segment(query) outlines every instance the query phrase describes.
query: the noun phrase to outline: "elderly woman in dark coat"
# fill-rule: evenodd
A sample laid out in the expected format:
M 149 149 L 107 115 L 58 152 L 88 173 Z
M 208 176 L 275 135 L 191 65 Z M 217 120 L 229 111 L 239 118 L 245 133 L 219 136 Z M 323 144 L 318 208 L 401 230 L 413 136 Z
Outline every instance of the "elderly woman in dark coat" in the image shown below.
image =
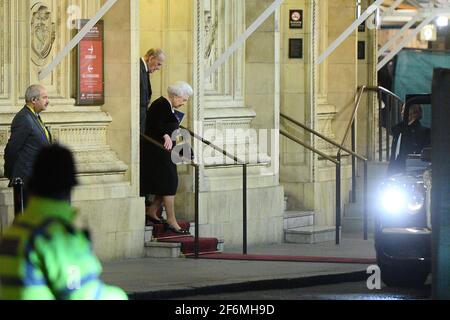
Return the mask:
M 152 205 L 147 208 L 146 214 L 148 219 L 154 223 L 164 223 L 157 215 L 157 213 L 163 203 L 165 207 L 167 215 L 167 228 L 174 232 L 182 234 L 187 234 L 188 230 L 183 230 L 179 225 L 175 216 L 174 207 L 174 200 L 178 185 L 177 165 L 171 160 L 171 154 L 149 142 L 146 142 L 144 150 L 144 193 L 155 195 Z M 179 127 L 179 121 L 175 114 L 175 110 L 186 104 L 189 98 L 193 93 L 191 86 L 185 82 L 179 81 L 168 87 L 168 96 L 158 98 L 152 103 L 147 112 L 145 134 L 164 145 L 164 148 L 169 151 L 173 149 L 175 143 L 172 139 L 172 135 Z

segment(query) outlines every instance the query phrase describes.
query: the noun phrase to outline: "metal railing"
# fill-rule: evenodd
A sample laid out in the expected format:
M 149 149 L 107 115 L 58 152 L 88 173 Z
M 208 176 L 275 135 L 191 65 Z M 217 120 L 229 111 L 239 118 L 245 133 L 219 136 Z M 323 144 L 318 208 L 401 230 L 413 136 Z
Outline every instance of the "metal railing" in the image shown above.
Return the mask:
M 356 154 L 356 120 L 363 94 L 367 91 L 376 91 L 378 95 L 378 110 L 379 114 L 378 131 L 379 137 L 378 141 L 379 153 L 379 161 L 382 161 L 382 152 L 383 146 L 382 129 L 384 124 L 386 128 L 386 161 L 389 161 L 390 155 L 390 142 L 391 114 L 393 110 L 398 114 L 400 110 L 399 103 L 403 103 L 400 97 L 399 97 L 390 91 L 380 86 L 375 87 L 365 86 L 360 86 L 353 111 L 352 116 L 348 124 L 341 144 L 338 151 L 338 159 L 342 151 L 343 150 L 349 152 L 344 146 L 351 128 L 352 174 L 352 202 L 356 202 L 356 157 L 364 162 L 364 216 L 363 221 L 364 239 L 367 240 L 368 234 L 368 203 L 367 198 L 368 188 L 367 184 L 368 168 L 368 159 L 360 156 Z M 383 111 L 383 97 L 383 93 L 387 94 L 387 98 L 385 105 L 385 110 L 386 118 L 382 117 Z
M 13 188 L 13 193 L 14 211 L 15 218 L 19 215 L 23 214 L 24 210 L 25 203 L 24 196 L 24 184 L 22 179 L 20 178 L 14 178 L 11 183 L 11 185 Z
M 367 170 L 367 158 L 359 155 L 355 152 L 346 148 L 342 145 L 330 139 L 318 132 L 312 129 L 290 117 L 280 112 L 281 117 L 291 122 L 309 132 L 314 135 L 339 148 L 336 157 L 338 163 L 340 168 L 341 160 L 341 150 L 346 152 L 354 158 L 357 158 L 364 161 L 364 196 L 363 200 L 365 205 L 364 208 L 364 221 L 363 225 L 364 233 L 364 239 L 367 240 Z M 336 170 L 336 195 L 339 194 L 336 198 L 336 244 L 340 243 L 341 212 L 341 200 L 340 196 L 341 190 L 340 186 L 341 176 L 341 169 Z M 356 171 L 352 169 L 352 187 L 353 185 L 352 193 L 356 188 Z M 320 152 L 315 152 L 320 155 L 327 160 L 332 159 L 329 155 L 326 155 L 319 151 Z M 352 166 L 355 167 L 355 164 L 352 160 Z M 356 199 L 356 192 L 354 195 Z M 314 147 L 308 146 L 312 148 Z
M 385 150 L 386 157 L 385 160 L 388 161 L 390 160 L 390 139 L 392 123 L 392 116 L 395 115 L 398 119 L 393 120 L 397 120 L 401 118 L 400 112 L 401 106 L 404 102 L 399 96 L 383 87 L 379 86 L 374 87 L 366 86 L 365 85 L 364 90 L 375 92 L 377 92 L 379 121 L 378 122 L 378 150 L 379 162 L 383 161 L 383 135 L 382 137 L 383 128 L 384 126 L 386 131 L 385 142 L 386 149 Z M 383 112 L 386 115 L 383 118 Z M 384 102 L 384 108 L 382 107 Z
M 341 172 L 340 161 L 336 160 L 315 148 L 297 138 L 283 130 L 280 130 L 280 134 L 299 144 L 309 150 L 321 156 L 325 159 L 335 164 L 336 168 L 336 244 L 339 244 L 339 236 L 340 214 L 340 203 L 341 191 L 340 178 Z
M 190 133 L 191 136 L 200 141 L 204 144 L 223 154 L 225 156 L 233 160 L 235 164 L 242 165 L 243 171 L 242 175 L 243 181 L 243 254 L 246 255 L 248 250 L 247 239 L 248 232 L 247 217 L 247 166 L 248 164 L 241 160 L 237 157 L 231 154 L 219 147 L 215 145 L 211 142 L 200 136 L 191 130 L 185 127 L 180 125 L 180 128 L 185 130 Z M 198 214 L 198 210 L 196 210 L 195 223 L 196 227 L 195 236 L 195 257 L 198 258 L 198 223 L 199 219 Z M 215 167 L 219 167 L 222 165 L 213 165 L 209 168 Z M 198 183 L 196 185 L 198 188 Z
M 344 146 L 351 128 L 351 145 L 352 167 L 352 191 L 351 200 L 354 204 L 356 201 L 356 191 L 357 187 L 356 183 L 357 167 L 356 159 L 362 160 L 364 163 L 364 173 L 363 196 L 363 204 L 364 208 L 363 213 L 363 226 L 364 240 L 368 240 L 368 171 L 368 159 L 359 155 L 355 152 L 356 150 L 356 124 L 355 120 L 359 109 L 363 94 L 367 86 L 362 86 L 360 88 L 352 114 L 352 116 L 346 128 L 344 136 L 337 152 L 337 157 L 340 158 L 342 151 L 350 152 Z
M 195 205 L 194 203 L 196 222 L 195 229 L 196 239 L 195 237 L 194 251 L 195 257 L 198 258 L 199 249 L 198 232 L 198 226 L 199 204 L 199 165 L 192 160 L 188 159 L 184 157 L 179 157 L 185 162 L 183 163 L 188 164 L 194 168 L 195 180 L 194 190 L 195 194 Z M 141 138 L 168 153 L 171 154 L 172 151 L 165 148 L 163 144 L 146 135 L 141 133 Z

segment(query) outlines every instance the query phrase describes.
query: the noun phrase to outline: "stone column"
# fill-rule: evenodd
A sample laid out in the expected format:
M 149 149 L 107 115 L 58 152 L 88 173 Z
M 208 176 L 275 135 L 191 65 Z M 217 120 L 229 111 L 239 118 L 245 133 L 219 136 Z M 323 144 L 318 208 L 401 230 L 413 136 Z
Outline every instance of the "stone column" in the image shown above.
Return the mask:
M 362 102 L 358 116 L 358 145 L 357 149 L 358 153 L 368 157 L 370 159 L 375 159 L 377 147 L 378 133 L 378 105 L 377 94 L 374 92 L 367 92 L 363 97 Z M 358 60 L 358 86 L 366 85 L 367 86 L 378 86 L 377 72 L 376 68 L 378 60 L 377 54 L 378 48 L 378 30 L 368 21 L 375 20 L 370 17 L 366 21 L 364 31 L 358 32 L 358 41 L 363 41 L 365 45 L 365 58 Z M 365 11 L 370 5 L 372 1 L 366 0 L 363 3 L 362 11 Z

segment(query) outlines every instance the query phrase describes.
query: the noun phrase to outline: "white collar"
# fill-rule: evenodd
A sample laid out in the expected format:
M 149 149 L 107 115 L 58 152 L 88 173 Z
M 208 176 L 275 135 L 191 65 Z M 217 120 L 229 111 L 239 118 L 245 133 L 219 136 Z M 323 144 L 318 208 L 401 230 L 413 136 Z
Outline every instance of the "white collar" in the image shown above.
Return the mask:
M 166 98 L 166 99 L 169 103 L 173 114 L 174 113 L 175 113 L 174 109 L 170 100 L 171 99 Z
M 141 57 L 142 63 L 143 61 L 147 74 L 149 72 L 147 64 L 144 59 L 145 58 Z

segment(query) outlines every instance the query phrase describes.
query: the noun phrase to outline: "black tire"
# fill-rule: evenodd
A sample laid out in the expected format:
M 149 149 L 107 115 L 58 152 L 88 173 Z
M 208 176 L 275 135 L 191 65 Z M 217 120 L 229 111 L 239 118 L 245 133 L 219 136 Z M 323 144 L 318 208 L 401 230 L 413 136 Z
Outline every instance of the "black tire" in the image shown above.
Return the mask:
M 429 272 L 428 268 L 422 265 L 406 265 L 402 263 L 390 265 L 379 262 L 380 272 L 381 270 L 381 278 L 384 283 L 388 286 L 397 287 L 408 287 L 413 288 L 422 287 L 427 279 Z

